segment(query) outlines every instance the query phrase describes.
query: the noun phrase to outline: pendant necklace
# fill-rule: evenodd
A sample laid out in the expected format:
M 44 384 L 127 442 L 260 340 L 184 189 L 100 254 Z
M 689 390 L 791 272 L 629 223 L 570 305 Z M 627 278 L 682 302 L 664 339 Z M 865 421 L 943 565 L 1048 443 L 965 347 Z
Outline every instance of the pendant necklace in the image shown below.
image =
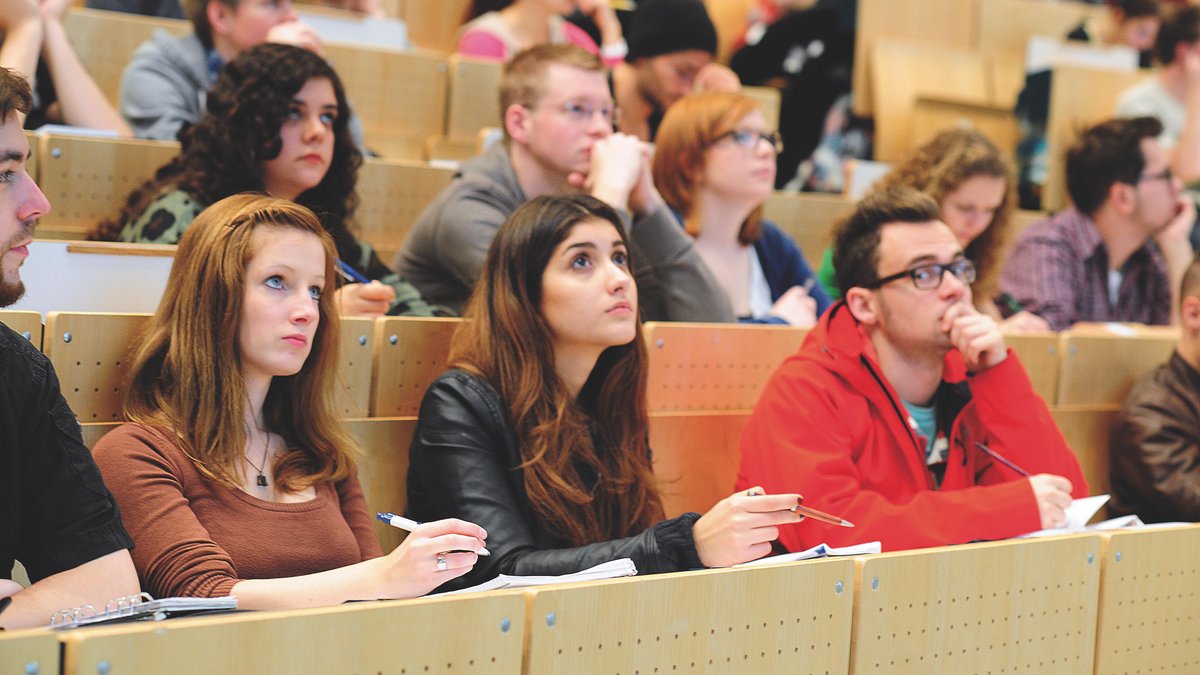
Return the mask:
M 269 455 L 270 432 L 265 432 L 265 445 L 264 456 L 262 462 L 262 466 L 255 465 L 247 455 L 246 459 L 257 472 L 256 485 L 260 487 L 268 487 L 268 482 L 263 470 L 266 467 Z

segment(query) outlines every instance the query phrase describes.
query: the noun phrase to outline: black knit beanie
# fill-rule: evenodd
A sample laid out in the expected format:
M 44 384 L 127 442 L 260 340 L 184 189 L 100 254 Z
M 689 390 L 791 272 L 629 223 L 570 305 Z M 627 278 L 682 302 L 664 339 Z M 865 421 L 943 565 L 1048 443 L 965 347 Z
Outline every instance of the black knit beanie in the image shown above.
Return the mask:
M 631 62 L 638 58 L 654 56 L 688 50 L 701 50 L 715 55 L 717 44 L 716 30 L 701 0 L 641 0 L 633 16 L 626 37 L 629 49 L 626 60 Z

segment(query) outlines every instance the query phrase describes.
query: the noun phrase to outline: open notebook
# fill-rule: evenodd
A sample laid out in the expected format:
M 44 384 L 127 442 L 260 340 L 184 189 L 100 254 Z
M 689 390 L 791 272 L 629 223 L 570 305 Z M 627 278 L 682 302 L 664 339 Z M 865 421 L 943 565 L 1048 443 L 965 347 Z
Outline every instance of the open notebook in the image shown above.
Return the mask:
M 740 567 L 799 561 L 825 557 L 862 555 L 863 554 L 876 554 L 881 552 L 881 542 L 873 541 L 855 545 L 840 547 L 832 547 L 824 543 L 819 544 L 809 549 L 803 551 L 783 554 L 762 558 L 737 565 Z
M 605 579 L 637 575 L 637 569 L 632 559 L 622 558 L 597 565 L 575 573 L 555 576 L 519 576 L 502 574 L 495 578 L 474 586 L 441 594 L 447 595 L 490 590 L 570 583 Z
M 1020 535 L 1016 538 L 1034 538 L 1090 531 L 1100 531 L 1143 527 L 1143 522 L 1135 515 L 1125 516 L 1088 524 L 1095 515 L 1111 498 L 1107 493 L 1073 500 L 1071 504 L 1065 511 L 1066 519 L 1063 525 L 1053 528 L 1039 530 Z
M 159 621 L 170 617 L 192 614 L 236 610 L 237 598 L 232 596 L 211 598 L 187 597 L 178 597 L 155 599 L 147 592 L 113 599 L 100 611 L 90 605 L 60 610 L 51 617 L 50 627 L 55 628 L 70 628 L 101 623 L 144 620 Z

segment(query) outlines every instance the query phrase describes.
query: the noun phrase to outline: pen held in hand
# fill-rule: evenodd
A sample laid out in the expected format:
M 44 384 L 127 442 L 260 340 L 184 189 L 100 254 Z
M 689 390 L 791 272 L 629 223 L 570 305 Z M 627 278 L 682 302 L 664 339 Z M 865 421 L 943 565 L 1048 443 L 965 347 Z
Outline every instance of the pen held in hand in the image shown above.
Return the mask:
M 815 520 L 826 523 L 846 527 L 854 527 L 854 524 L 839 517 L 808 507 L 797 504 L 796 506 L 790 507 L 790 511 L 800 514 L 805 517 L 810 517 Z M 747 496 L 759 496 L 758 492 L 752 489 L 747 492 Z
M 366 284 L 371 282 L 365 277 L 354 268 L 338 258 L 335 265 L 339 274 L 345 278 L 349 282 Z
M 854 524 L 839 517 L 808 507 L 798 505 L 791 508 L 792 511 L 801 515 L 807 518 L 811 518 L 820 522 L 846 527 L 855 527 Z
M 421 523 L 408 518 L 390 513 L 377 512 L 377 519 L 394 527 L 410 532 L 414 531 Z M 482 548 L 477 551 L 472 551 L 481 556 L 490 556 L 490 552 L 487 548 Z
M 977 441 L 974 445 L 988 455 L 1010 469 L 1025 477 L 1030 477 L 1030 473 L 982 443 Z

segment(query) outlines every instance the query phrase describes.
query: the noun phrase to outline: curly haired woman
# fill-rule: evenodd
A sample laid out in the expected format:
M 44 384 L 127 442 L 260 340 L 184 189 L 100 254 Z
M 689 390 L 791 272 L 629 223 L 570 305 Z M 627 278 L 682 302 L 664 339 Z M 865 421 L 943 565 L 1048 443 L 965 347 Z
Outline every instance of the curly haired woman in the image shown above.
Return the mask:
M 279 44 L 263 44 L 248 50 L 228 64 L 208 95 L 206 116 L 193 127 L 182 133 L 182 152 L 156 172 L 154 177 L 132 192 L 117 217 L 100 223 L 90 236 L 95 239 L 176 244 L 198 214 L 210 204 L 240 192 L 263 192 L 301 204 L 316 213 L 335 241 L 339 259 L 373 283 L 344 285 L 337 298 L 341 313 L 366 316 L 383 314 L 430 315 L 443 313 L 381 262 L 370 245 L 356 239 L 348 227 L 358 203 L 355 186 L 362 159 L 348 128 L 349 111 L 341 81 L 327 61 L 301 48 Z

